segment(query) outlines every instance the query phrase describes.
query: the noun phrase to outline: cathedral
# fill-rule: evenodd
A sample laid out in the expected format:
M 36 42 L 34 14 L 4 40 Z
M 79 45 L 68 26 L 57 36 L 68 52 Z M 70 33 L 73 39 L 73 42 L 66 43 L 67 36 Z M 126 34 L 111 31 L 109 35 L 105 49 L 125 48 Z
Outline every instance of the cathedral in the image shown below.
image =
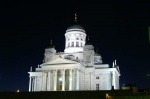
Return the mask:
M 119 67 L 116 63 L 116 59 L 113 63 L 113 66 L 110 67 L 109 64 L 103 64 L 102 58 L 100 54 L 96 51 L 94 50 L 94 46 L 90 43 L 89 39 L 85 40 L 87 35 L 85 30 L 81 25 L 75 24 L 67 28 L 65 35 L 65 47 L 64 52 L 57 52 L 51 41 L 51 43 L 49 47 L 45 49 L 43 63 L 39 65 L 38 66 L 35 70 L 36 71 L 32 71 L 32 67 L 30 68 L 29 77 L 29 92 L 40 91 L 67 91 L 88 90 L 111 90 L 112 88 L 116 90 L 120 88 L 119 86 L 119 82 L 120 72 Z M 75 22 L 76 20 L 76 15 L 75 17 Z

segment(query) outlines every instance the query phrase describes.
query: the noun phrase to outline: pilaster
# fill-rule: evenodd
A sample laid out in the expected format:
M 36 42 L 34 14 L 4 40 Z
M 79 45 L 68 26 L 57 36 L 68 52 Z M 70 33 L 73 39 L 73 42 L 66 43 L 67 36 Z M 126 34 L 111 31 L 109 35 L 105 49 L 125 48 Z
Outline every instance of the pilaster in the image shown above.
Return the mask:
M 29 92 L 31 92 L 31 86 L 32 88 L 31 83 L 31 79 L 32 81 L 31 76 L 28 77 L 30 77 L 29 86 Z

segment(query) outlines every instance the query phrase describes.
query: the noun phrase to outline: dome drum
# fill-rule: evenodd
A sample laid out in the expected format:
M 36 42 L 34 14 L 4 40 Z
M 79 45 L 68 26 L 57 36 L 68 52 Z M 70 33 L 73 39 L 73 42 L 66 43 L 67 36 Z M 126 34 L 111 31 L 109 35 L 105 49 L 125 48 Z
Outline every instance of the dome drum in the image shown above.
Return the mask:
M 68 28 L 65 34 L 66 43 L 65 44 L 65 52 L 67 53 L 74 52 L 72 51 L 78 52 L 83 51 L 83 47 L 85 44 L 86 38 L 86 34 L 84 29 L 82 28 L 80 27 L 82 26 L 72 26 Z

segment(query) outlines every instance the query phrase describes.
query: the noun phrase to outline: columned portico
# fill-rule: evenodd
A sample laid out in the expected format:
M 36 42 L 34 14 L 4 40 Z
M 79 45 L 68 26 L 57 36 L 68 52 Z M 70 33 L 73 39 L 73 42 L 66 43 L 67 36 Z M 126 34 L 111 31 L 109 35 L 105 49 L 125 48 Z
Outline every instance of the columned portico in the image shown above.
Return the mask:
M 98 51 L 95 52 L 94 46 L 92 44 L 86 37 L 87 36 L 86 32 L 83 27 L 78 24 L 75 24 L 67 28 L 65 35 L 65 48 L 64 52 L 57 52 L 54 46 L 51 40 L 51 42 L 50 46 L 45 49 L 43 63 L 39 65 L 38 66 L 35 70 L 36 71 L 32 71 L 32 67 L 30 68 L 30 72 L 28 72 L 30 75 L 29 88 L 29 92 L 34 91 L 65 91 L 84 90 L 110 90 L 111 87 L 114 86 L 114 89 L 119 89 L 119 79 L 120 73 L 119 66 L 117 66 L 116 61 L 116 59 L 111 68 L 108 64 L 103 64 L 102 58 Z M 75 22 L 77 22 L 77 17 L 75 13 Z M 111 75 L 107 74 L 111 72 Z

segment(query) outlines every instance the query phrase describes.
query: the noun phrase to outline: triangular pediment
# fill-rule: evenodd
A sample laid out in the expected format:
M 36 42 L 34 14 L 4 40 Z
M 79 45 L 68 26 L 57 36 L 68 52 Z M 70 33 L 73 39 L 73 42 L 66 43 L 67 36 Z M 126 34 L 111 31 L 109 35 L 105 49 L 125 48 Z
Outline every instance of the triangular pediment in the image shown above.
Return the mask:
M 68 64 L 77 64 L 79 63 L 71 60 L 70 60 L 58 57 L 59 58 L 56 58 L 50 61 L 43 64 L 41 64 L 41 66 L 48 65 L 55 65 Z

